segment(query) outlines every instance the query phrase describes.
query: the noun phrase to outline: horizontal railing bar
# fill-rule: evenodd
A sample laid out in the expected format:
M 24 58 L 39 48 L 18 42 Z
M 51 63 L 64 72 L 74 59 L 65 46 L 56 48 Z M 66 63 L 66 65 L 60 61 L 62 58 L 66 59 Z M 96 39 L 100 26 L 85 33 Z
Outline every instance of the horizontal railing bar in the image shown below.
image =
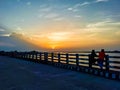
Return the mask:
M 79 64 L 89 64 L 89 62 L 79 62 Z
M 65 57 L 61 56 L 60 58 L 66 58 L 66 55 Z
M 120 56 L 109 56 L 109 58 L 119 58 L 120 60 Z
M 90 55 L 81 54 L 77 54 L 80 56 L 88 56 Z
M 120 69 L 120 66 L 110 66 L 108 67 L 113 68 Z
M 109 63 L 113 63 L 120 64 L 120 61 L 109 61 Z
M 72 62 L 76 63 L 76 61 L 70 61 L 68 62 Z
M 79 58 L 79 60 L 90 60 L 87 58 Z
M 62 61 L 66 62 L 66 60 L 59 60 Z

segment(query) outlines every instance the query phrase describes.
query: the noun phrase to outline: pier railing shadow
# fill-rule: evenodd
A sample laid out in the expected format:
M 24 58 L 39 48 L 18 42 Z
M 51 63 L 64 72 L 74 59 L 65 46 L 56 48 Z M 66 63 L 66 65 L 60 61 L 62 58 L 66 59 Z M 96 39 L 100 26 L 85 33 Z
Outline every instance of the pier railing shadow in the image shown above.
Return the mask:
M 60 68 L 68 69 L 76 71 L 85 72 L 89 74 L 92 74 L 98 76 L 104 77 L 109 79 L 120 80 L 120 56 L 112 56 L 106 55 L 103 65 L 103 70 L 100 69 L 96 61 L 94 64 L 90 65 L 90 55 L 89 53 L 85 54 L 79 53 L 80 54 L 74 53 L 56 53 L 40 52 L 33 51 L 31 52 L 16 52 L 18 51 L 11 52 L 7 52 L 1 51 L 0 54 L 2 56 L 8 56 L 14 58 L 18 58 L 24 60 L 40 63 L 52 65 Z M 115 60 L 109 60 L 111 59 L 117 59 Z M 96 58 L 98 58 L 97 56 Z

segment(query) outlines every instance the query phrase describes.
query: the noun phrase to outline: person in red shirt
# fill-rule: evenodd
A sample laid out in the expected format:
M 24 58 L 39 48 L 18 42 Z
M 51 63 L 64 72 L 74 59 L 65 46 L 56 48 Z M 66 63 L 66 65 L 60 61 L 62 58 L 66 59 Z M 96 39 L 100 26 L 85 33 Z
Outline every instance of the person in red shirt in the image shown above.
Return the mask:
M 103 62 L 105 58 L 105 53 L 104 49 L 101 49 L 101 52 L 99 52 L 98 59 L 98 64 L 100 67 L 100 69 L 103 69 Z

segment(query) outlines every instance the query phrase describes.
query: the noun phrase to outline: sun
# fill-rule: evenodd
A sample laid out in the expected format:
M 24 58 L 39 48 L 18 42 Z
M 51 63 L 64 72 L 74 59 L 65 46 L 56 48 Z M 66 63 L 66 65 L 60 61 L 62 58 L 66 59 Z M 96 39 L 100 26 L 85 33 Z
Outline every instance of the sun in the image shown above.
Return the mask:
M 55 46 L 51 46 L 51 47 L 54 51 L 55 47 Z
M 50 33 L 48 36 L 49 45 L 51 48 L 51 49 L 55 50 L 53 49 L 57 49 L 61 47 L 62 45 L 63 47 L 65 43 L 69 38 L 68 37 L 68 33 L 64 32 L 52 32 L 54 33 Z
M 60 45 L 61 44 L 56 43 L 53 43 L 49 44 L 49 47 L 53 50 L 58 49 Z

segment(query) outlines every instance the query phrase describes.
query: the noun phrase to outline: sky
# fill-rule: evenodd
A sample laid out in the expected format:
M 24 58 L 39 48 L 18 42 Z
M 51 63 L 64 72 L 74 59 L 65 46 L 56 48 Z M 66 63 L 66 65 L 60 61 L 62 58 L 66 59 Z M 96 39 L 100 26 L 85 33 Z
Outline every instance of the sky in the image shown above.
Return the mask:
M 28 43 L 28 47 L 31 44 L 38 48 L 38 50 L 43 50 L 41 49 L 50 50 L 90 50 L 95 49 L 99 50 L 99 49 L 103 48 L 107 50 L 120 50 L 120 9 L 119 11 L 120 5 L 120 0 L 0 0 L 0 48 L 1 50 L 8 49 L 12 50 L 22 48 L 16 43 L 20 41 L 18 40 L 23 40 L 22 44 L 23 43 Z M 11 42 L 11 36 L 16 36 L 13 38 L 17 38 L 17 42 L 15 43 Z M 22 46 L 24 50 L 25 50 L 27 46 Z

